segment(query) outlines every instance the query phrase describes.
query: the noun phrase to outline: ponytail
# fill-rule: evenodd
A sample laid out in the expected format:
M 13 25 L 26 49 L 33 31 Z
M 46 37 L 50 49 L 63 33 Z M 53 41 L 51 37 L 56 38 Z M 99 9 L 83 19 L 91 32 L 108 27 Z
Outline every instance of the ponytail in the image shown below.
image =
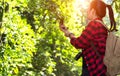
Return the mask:
M 113 30 L 117 31 L 116 27 L 116 23 L 114 17 L 113 9 L 112 9 L 111 5 L 106 5 L 107 9 L 108 7 L 110 21 L 111 25 L 110 27 L 110 31 L 115 31 Z

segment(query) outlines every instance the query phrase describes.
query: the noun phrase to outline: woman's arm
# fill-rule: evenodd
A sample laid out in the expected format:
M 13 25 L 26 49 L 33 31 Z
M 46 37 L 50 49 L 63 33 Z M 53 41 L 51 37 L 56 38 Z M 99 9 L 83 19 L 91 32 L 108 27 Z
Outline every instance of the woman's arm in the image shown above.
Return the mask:
M 94 40 L 94 36 L 96 31 L 97 31 L 97 26 L 95 22 L 93 21 L 92 21 L 86 26 L 85 31 L 84 29 L 82 33 L 79 37 L 75 38 L 76 37 L 71 38 L 71 40 L 70 41 L 73 46 L 78 49 L 84 49 L 89 47 L 92 40 L 93 41 Z
M 60 30 L 64 32 L 65 36 L 70 38 L 70 41 L 73 46 L 78 49 L 82 49 L 87 48 L 90 44 L 90 42 L 93 38 L 93 34 L 95 33 L 96 27 L 94 26 L 96 26 L 94 21 L 91 21 L 86 27 L 85 29 L 80 36 L 76 38 L 74 35 L 75 34 L 70 33 L 66 27 L 62 24 L 61 26 L 60 24 Z

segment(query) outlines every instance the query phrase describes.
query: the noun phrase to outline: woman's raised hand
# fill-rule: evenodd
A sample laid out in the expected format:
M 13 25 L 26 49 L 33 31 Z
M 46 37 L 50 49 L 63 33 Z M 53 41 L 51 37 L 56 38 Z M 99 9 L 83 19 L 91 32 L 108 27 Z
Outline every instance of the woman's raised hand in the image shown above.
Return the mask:
M 63 20 L 60 20 L 59 25 L 60 30 L 64 32 L 67 31 L 68 31 L 68 29 L 64 24 Z
M 65 26 L 63 20 L 60 20 L 59 27 L 62 32 L 64 32 L 64 34 L 66 37 L 70 37 L 70 38 L 74 37 L 74 34 L 69 32 L 68 28 Z

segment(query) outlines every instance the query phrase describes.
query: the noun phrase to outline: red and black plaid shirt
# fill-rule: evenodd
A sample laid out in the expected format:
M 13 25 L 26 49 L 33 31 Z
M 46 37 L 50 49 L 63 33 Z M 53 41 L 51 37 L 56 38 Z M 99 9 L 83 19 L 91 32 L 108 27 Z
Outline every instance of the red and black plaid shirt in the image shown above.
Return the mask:
M 83 49 L 82 52 L 82 53 L 84 57 L 83 59 L 85 60 L 88 70 L 90 74 L 90 76 L 106 76 L 106 68 L 103 62 L 103 60 L 105 53 L 106 42 L 107 34 L 107 29 L 100 23 L 96 21 L 95 20 L 101 20 L 97 18 L 96 19 L 90 22 L 86 27 L 84 31 L 82 32 L 81 36 L 80 36 L 77 38 L 72 38 L 71 41 L 70 41 L 73 46 L 75 46 L 75 48 L 79 49 Z M 101 56 L 99 57 L 97 53 L 96 55 L 96 52 L 91 45 L 90 41 L 91 43 L 91 41 L 93 42 L 98 52 Z

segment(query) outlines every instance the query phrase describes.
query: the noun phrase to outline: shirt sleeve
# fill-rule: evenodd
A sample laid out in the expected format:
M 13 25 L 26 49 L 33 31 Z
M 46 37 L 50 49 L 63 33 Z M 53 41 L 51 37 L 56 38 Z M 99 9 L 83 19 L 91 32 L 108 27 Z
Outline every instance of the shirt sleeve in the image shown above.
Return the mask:
M 96 26 L 95 22 L 93 21 L 92 21 L 86 26 L 85 31 L 84 29 L 82 33 L 79 37 L 75 38 L 76 37 L 72 38 L 71 39 L 70 41 L 72 45 L 77 49 L 84 49 L 90 46 L 90 42 L 93 38 L 96 28 L 95 26 Z

